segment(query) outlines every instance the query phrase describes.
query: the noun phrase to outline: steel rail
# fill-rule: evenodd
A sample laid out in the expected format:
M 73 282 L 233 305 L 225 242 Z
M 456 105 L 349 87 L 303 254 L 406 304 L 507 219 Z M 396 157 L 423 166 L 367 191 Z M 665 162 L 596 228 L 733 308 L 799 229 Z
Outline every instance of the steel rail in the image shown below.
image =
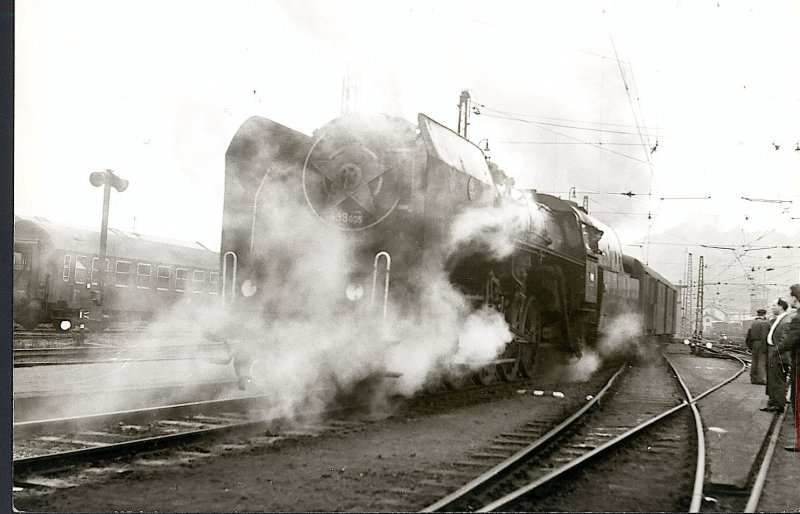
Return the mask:
M 630 438 L 672 415 L 687 406 L 693 406 L 698 400 L 719 389 L 736 378 L 747 368 L 740 359 L 733 357 L 743 363 L 743 367 L 736 374 L 693 399 L 689 396 L 687 400 L 676 406 L 634 427 L 613 439 L 544 476 L 515 491 L 480 508 L 475 512 L 489 512 L 500 509 L 521 497 L 597 457 L 618 446 Z M 691 506 L 698 509 L 697 498 L 702 499 L 702 487 L 697 485 L 699 475 L 701 479 L 704 475 L 705 457 L 703 452 L 702 462 L 698 462 L 695 475 L 695 483 L 692 498 Z M 695 420 L 697 430 L 702 431 L 702 423 L 698 429 L 697 427 L 699 411 Z M 700 475 L 700 469 L 704 471 Z M 670 363 L 670 367 L 674 369 Z M 702 468 L 698 467 L 702 464 Z
M 177 443 L 193 440 L 204 436 L 220 434 L 235 431 L 244 431 L 278 421 L 281 416 L 272 416 L 258 419 L 236 422 L 219 426 L 191 430 L 173 434 L 167 434 L 132 440 L 105 444 L 98 446 L 48 454 L 14 459 L 12 465 L 14 475 L 22 475 L 40 470 L 69 467 L 93 459 L 99 459 L 117 457 L 145 451 L 152 451 L 173 446 Z M 267 396 L 252 396 L 233 400 L 216 400 L 205 402 L 197 402 L 170 406 L 179 410 L 187 407 L 218 404 L 226 402 L 235 404 L 237 400 L 250 401 Z M 327 413 L 344 412 L 344 409 L 310 411 L 306 414 L 317 416 Z M 152 409 L 141 409 L 123 413 L 165 410 L 166 406 Z
M 198 410 L 199 408 L 210 407 L 214 408 L 222 405 L 231 406 L 245 406 L 269 397 L 265 395 L 256 395 L 237 398 L 192 402 L 110 412 L 85 415 L 18 422 L 13 423 L 13 431 L 15 435 L 46 432 L 50 430 L 54 430 L 64 426 L 75 425 L 96 424 L 124 419 L 137 418 L 151 418 L 157 416 L 162 416 L 167 413 Z
M 738 360 L 742 365 L 739 371 L 732 376 L 726 380 L 715 386 L 710 388 L 694 398 L 693 402 L 696 402 L 721 388 L 736 379 L 740 375 L 747 369 L 747 363 L 742 359 L 736 356 L 720 352 L 712 349 L 711 352 L 716 353 L 732 360 Z
M 68 467 L 87 460 L 91 457 L 97 459 L 116 457 L 121 455 L 146 451 L 152 451 L 172 446 L 179 442 L 188 441 L 211 434 L 219 434 L 236 430 L 242 430 L 268 422 L 270 420 L 253 420 L 245 422 L 194 430 L 175 434 L 169 434 L 87 448 L 23 458 L 14 459 L 12 465 L 14 474 L 25 474 L 40 470 Z
M 768 434 L 769 441 L 751 490 L 744 512 L 750 513 L 756 512 L 766 481 L 767 476 L 778 441 L 779 437 L 785 418 L 787 409 L 784 409 L 781 413 L 777 414 Z M 730 348 L 722 351 L 714 349 L 709 349 L 714 353 L 722 355 L 728 358 L 740 361 L 743 365 L 742 369 L 733 377 L 737 377 L 746 370 L 747 365 L 746 361 L 736 355 L 727 352 L 731 352 Z M 704 396 L 712 391 L 708 391 L 701 396 Z M 787 390 L 787 398 L 791 392 Z M 695 401 L 700 399 L 699 396 Z
M 788 409 L 785 408 L 777 417 L 777 421 L 773 424 L 767 449 L 765 453 L 755 480 L 747 503 L 743 512 L 750 513 L 756 512 L 764 487 L 768 473 L 783 424 Z
M 160 347 L 137 347 L 129 348 L 117 346 L 84 346 L 43 349 L 13 349 L 13 368 L 61 365 L 96 364 L 97 363 L 144 362 L 178 360 L 191 360 L 206 359 L 206 356 L 196 352 L 218 349 L 223 347 L 218 343 L 202 343 L 193 345 L 167 345 Z
M 525 495 L 551 481 L 580 466 L 617 446 L 640 432 L 666 418 L 689 405 L 687 400 L 672 408 L 632 428 L 615 438 L 546 475 L 511 493 L 477 510 L 476 512 L 490 512 L 498 509 Z
M 695 423 L 698 450 L 695 477 L 689 510 L 690 513 L 699 512 L 702 504 L 705 473 L 706 451 L 706 446 L 701 416 L 689 389 L 681 375 L 669 359 L 666 361 L 675 374 L 689 402 Z
M 424 508 L 419 512 L 435 512 L 460 499 L 467 494 L 494 479 L 501 476 L 518 463 L 526 459 L 530 455 L 552 441 L 566 429 L 582 417 L 595 405 L 600 401 L 616 380 L 627 369 L 627 364 L 623 364 L 604 386 L 589 402 L 558 425 L 549 431 L 537 440 L 473 480 L 434 503 Z
M 692 493 L 690 506 L 688 512 L 693 513 L 700 512 L 704 496 L 703 492 L 705 479 L 705 471 L 706 449 L 702 418 L 696 405 L 699 400 L 712 393 L 736 379 L 740 375 L 747 369 L 746 363 L 739 357 L 712 350 L 712 352 L 720 354 L 732 359 L 738 360 L 742 363 L 742 367 L 733 375 L 724 381 L 708 389 L 696 397 L 692 397 L 691 393 L 680 374 L 670 360 L 666 358 L 667 362 L 673 370 L 687 397 L 695 420 L 696 433 L 698 440 L 698 454 L 696 466 L 695 479 Z
M 759 470 L 750 493 L 744 512 L 755 512 L 760 500 L 774 453 L 786 414 L 787 409 L 785 409 L 777 415 L 768 435 L 769 439 L 768 445 L 759 467 Z M 736 359 L 745 364 L 744 360 L 735 355 L 729 355 L 730 358 Z M 787 402 L 791 392 L 787 389 Z

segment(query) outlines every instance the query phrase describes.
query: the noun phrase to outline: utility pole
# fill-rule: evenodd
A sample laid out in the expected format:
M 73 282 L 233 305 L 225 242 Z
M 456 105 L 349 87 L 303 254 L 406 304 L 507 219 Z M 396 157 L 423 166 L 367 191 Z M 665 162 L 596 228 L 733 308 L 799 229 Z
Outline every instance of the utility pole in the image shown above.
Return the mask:
M 700 255 L 699 263 L 698 278 L 697 289 L 698 287 L 697 300 L 697 304 L 695 318 L 695 327 L 693 337 L 698 341 L 702 340 L 703 334 L 703 319 L 704 289 L 704 281 L 703 277 L 704 273 L 703 269 L 704 265 L 704 257 Z
M 692 259 L 692 254 L 691 251 L 688 255 L 687 268 L 687 282 L 686 293 L 687 317 L 685 325 L 685 332 L 686 336 L 690 336 L 693 325 L 693 312 L 692 308 L 693 304 L 693 282 Z
M 686 291 L 685 280 L 685 268 L 684 270 L 684 275 L 683 279 L 679 280 L 678 287 L 680 291 L 680 295 L 678 300 L 679 306 L 679 313 L 680 313 L 678 325 L 676 327 L 676 331 L 681 337 L 685 337 L 685 315 L 686 311 L 685 296 Z

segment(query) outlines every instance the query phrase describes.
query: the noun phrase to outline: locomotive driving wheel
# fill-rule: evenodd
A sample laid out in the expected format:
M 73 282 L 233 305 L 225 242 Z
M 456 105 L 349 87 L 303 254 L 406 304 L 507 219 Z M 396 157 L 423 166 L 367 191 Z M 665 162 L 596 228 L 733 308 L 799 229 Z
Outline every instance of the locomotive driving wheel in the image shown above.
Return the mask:
M 508 382 L 515 380 L 520 368 L 520 351 L 521 345 L 516 336 L 506 346 L 501 358 L 508 361 L 496 365 L 495 371 L 498 377 L 501 381 Z
M 450 371 L 444 378 L 444 383 L 448 388 L 453 389 L 459 389 L 463 387 L 467 382 L 469 378 L 468 373 L 454 366 Z
M 473 374 L 473 381 L 478 385 L 487 385 L 491 383 L 495 380 L 495 371 L 496 365 L 490 365 L 485 365 L 478 369 L 478 371 Z
M 496 374 L 501 381 L 509 382 L 515 380 L 520 368 L 520 352 L 522 344 L 519 335 L 525 331 L 523 326 L 525 318 L 526 295 L 517 291 L 506 314 L 506 319 L 510 326 L 514 335 L 512 341 L 507 344 L 501 357 L 505 362 L 496 365 Z
M 523 334 L 524 340 L 520 342 L 519 357 L 519 372 L 526 378 L 531 378 L 534 372 L 536 357 L 536 351 L 541 340 L 541 318 L 538 306 L 532 298 L 527 300 L 524 311 L 523 328 Z

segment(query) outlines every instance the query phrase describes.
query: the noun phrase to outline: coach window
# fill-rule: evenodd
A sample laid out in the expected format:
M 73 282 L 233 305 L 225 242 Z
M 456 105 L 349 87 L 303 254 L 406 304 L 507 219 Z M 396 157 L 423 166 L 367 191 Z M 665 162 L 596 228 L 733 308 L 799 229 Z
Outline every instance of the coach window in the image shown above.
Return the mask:
M 23 253 L 15 252 L 13 254 L 13 271 L 23 271 L 25 268 L 25 260 L 22 254 Z
M 188 282 L 188 269 L 182 268 L 176 268 L 175 291 L 184 292 L 187 290 Z
M 99 264 L 99 258 L 95 256 L 92 260 L 91 269 L 91 280 L 94 285 L 100 284 L 98 280 L 100 271 Z M 106 282 L 108 282 L 108 274 L 110 271 L 110 264 L 109 259 L 105 259 Z
M 149 289 L 150 285 L 151 273 L 151 264 L 143 263 L 139 263 L 137 266 L 137 288 L 142 289 Z
M 115 276 L 114 281 L 116 287 L 128 287 L 130 282 L 131 264 L 129 261 L 117 261 L 115 267 Z
M 205 272 L 201 270 L 194 270 L 193 274 L 192 287 L 192 291 L 196 293 L 203 293 L 203 287 L 205 280 Z
M 71 261 L 71 256 L 69 255 L 65 255 L 64 258 L 63 269 L 63 273 L 62 277 L 64 282 L 68 282 L 70 277 Z
M 87 279 L 88 265 L 88 258 L 85 256 L 77 256 L 75 260 L 75 265 L 74 280 L 75 284 L 85 284 Z
M 171 272 L 169 266 L 160 265 L 157 269 L 156 285 L 156 289 L 161 291 L 165 291 L 169 290 L 169 284 Z
M 219 280 L 219 272 L 209 272 L 209 294 L 214 295 L 218 294 Z

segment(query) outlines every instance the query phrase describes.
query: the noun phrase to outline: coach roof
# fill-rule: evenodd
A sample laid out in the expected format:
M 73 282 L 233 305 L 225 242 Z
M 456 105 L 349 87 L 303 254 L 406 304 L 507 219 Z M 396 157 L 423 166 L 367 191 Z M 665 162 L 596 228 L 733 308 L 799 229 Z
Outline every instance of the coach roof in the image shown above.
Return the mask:
M 133 260 L 162 262 L 166 264 L 182 264 L 214 269 L 218 267 L 218 254 L 197 242 L 188 242 L 155 237 L 108 228 L 107 255 L 119 258 L 128 258 Z M 55 223 L 41 217 L 26 218 L 22 217 L 14 223 L 14 242 L 33 241 L 73 254 L 95 255 L 99 254 L 100 235 L 99 231 Z

